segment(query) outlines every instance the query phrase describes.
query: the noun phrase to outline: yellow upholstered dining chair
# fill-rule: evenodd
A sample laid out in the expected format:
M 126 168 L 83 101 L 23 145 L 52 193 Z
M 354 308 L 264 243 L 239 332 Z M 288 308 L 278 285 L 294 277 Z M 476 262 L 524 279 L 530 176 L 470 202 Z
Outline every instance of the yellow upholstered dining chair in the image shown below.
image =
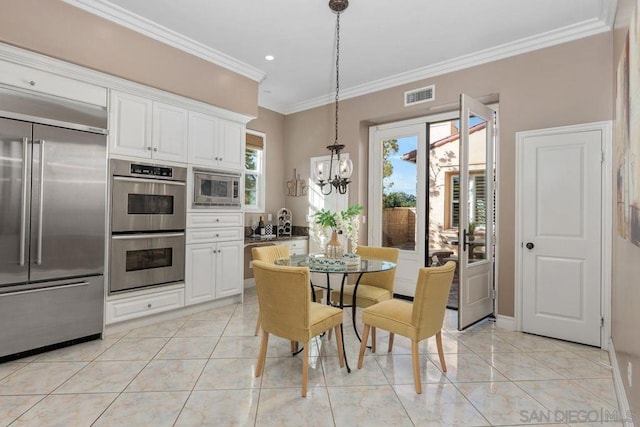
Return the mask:
M 290 258 L 290 246 L 286 245 L 272 245 L 268 246 L 252 247 L 252 259 L 269 263 L 274 264 L 277 259 L 286 258 Z M 316 301 L 320 301 L 323 296 L 323 290 L 320 288 L 314 288 Z M 257 336 L 261 326 L 260 316 L 259 315 L 256 325 L 254 335 Z M 292 344 L 292 351 L 296 351 L 298 350 L 293 348 L 294 344 Z
M 357 291 L 356 306 L 365 308 L 385 300 L 392 299 L 394 287 L 396 269 L 392 269 L 386 271 L 364 274 L 361 279 Z M 397 263 L 399 254 L 399 249 L 395 248 L 359 246 L 356 253 L 363 259 L 387 261 Z M 355 284 L 344 285 L 343 303 L 348 306 L 352 301 Z M 336 304 L 340 301 L 340 289 L 331 291 L 331 300 Z
M 435 335 L 440 362 L 443 372 L 447 371 L 442 345 L 441 330 L 456 263 L 449 260 L 444 266 L 425 268 L 420 268 L 413 303 L 395 299 L 387 300 L 364 309 L 362 315 L 364 327 L 358 362 L 358 368 L 362 368 L 363 358 L 370 330 L 371 332 L 372 351 L 375 352 L 375 330 L 379 328 L 390 332 L 388 351 L 392 350 L 395 333 L 410 338 L 412 343 L 412 357 L 415 389 L 418 394 L 422 393 L 420 374 L 419 342 Z
M 254 261 L 253 265 L 260 308 L 260 315 L 263 332 L 256 372 L 256 377 L 261 376 L 264 368 L 269 335 L 274 335 L 304 344 L 303 356 L 302 390 L 302 396 L 306 397 L 308 374 L 308 365 L 310 342 L 312 338 L 328 330 L 335 329 L 340 366 L 344 367 L 344 351 L 342 345 L 341 329 L 343 314 L 341 309 L 311 301 L 310 275 L 308 267 L 295 267 L 275 265 L 260 261 Z
M 287 245 L 272 245 L 268 246 L 252 247 L 252 261 L 262 261 L 273 264 L 277 259 L 290 257 L 290 247 Z M 260 315 L 257 319 L 254 335 L 257 336 L 261 327 Z

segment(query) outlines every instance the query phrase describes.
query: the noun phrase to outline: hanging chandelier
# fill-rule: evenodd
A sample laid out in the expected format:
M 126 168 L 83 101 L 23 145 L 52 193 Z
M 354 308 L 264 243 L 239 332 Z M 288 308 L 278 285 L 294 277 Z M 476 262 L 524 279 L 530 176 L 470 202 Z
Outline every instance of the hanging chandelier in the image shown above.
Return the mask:
M 326 147 L 331 153 L 330 161 L 317 162 L 315 170 L 315 175 L 322 194 L 327 196 L 334 189 L 340 194 L 345 194 L 348 186 L 353 169 L 352 161 L 347 158 L 341 159 L 340 153 L 345 148 L 345 144 L 339 144 L 338 139 L 339 117 L 339 69 L 340 47 L 340 15 L 348 6 L 348 0 L 329 0 L 329 8 L 336 14 L 336 81 L 335 104 L 335 139 L 333 144 Z

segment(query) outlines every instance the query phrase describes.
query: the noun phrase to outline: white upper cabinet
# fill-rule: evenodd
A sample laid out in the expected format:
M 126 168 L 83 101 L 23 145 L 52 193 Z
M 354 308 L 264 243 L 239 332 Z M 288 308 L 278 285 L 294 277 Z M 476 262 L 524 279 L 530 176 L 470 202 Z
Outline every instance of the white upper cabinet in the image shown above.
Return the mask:
M 136 96 L 112 91 L 110 102 L 110 132 L 109 136 L 110 152 L 125 155 L 150 158 L 152 150 L 151 131 L 152 133 L 152 101 Z
M 195 112 L 189 112 L 189 163 L 203 166 L 234 170 L 243 170 L 244 150 L 243 144 L 244 125 L 234 122 Z
M 152 157 L 155 159 L 187 163 L 187 130 L 188 114 L 186 109 L 156 102 L 153 102 L 153 110 Z
M 245 127 L 241 124 L 221 119 L 219 128 L 218 155 L 218 166 L 228 169 L 233 169 L 240 170 L 244 169 L 244 139 Z
M 218 135 L 219 120 L 212 116 L 194 112 L 189 112 L 189 163 L 206 166 L 217 166 L 217 151 L 215 147 Z
M 112 91 L 110 103 L 110 153 L 152 159 L 187 163 L 187 110 L 182 108 L 149 100 L 141 97 L 120 92 Z

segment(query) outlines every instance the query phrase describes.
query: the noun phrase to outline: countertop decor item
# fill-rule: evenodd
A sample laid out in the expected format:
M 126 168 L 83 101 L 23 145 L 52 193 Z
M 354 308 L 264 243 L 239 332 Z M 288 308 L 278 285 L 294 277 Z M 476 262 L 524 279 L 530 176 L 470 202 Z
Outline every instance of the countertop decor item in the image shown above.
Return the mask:
M 292 236 L 292 216 L 291 211 L 286 208 L 282 208 L 278 211 L 277 220 L 277 224 L 276 231 L 278 236 Z

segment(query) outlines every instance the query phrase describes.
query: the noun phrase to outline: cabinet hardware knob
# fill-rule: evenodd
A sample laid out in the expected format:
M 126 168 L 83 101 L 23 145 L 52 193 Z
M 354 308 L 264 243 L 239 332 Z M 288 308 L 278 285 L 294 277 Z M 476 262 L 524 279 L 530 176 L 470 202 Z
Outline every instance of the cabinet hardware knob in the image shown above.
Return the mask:
M 155 146 L 153 149 L 154 152 L 157 152 L 158 150 L 157 146 L 156 148 Z
M 152 150 L 152 147 L 148 146 L 150 147 L 147 147 L 147 150 L 150 151 Z
M 219 222 L 219 218 L 215 218 L 217 219 L 214 221 Z
M 216 237 L 219 237 L 219 234 L 216 234 Z
M 152 306 L 153 305 L 149 303 L 147 306 L 147 308 L 151 308 Z
M 30 82 L 29 80 L 29 85 L 31 86 L 35 86 L 36 84 L 36 82 L 32 80 Z
M 535 245 L 531 242 L 529 242 L 525 245 L 526 247 L 526 248 L 530 250 L 534 248 Z

